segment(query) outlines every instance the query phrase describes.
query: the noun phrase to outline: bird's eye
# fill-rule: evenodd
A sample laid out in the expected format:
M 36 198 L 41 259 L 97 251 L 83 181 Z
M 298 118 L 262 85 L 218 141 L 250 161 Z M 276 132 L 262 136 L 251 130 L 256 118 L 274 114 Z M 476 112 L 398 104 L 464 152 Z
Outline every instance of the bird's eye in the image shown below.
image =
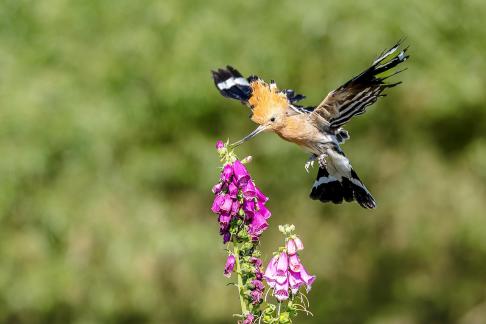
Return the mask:
M 275 120 L 275 117 L 273 117 L 269 120 L 272 122 L 276 121 Z

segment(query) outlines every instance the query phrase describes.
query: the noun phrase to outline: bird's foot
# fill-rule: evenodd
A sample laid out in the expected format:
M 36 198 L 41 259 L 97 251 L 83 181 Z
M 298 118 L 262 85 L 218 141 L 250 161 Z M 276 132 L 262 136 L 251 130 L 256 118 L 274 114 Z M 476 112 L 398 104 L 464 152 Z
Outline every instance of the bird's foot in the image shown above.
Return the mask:
M 306 162 L 304 166 L 307 173 L 309 173 L 309 170 L 312 166 L 313 168 L 314 163 L 317 158 L 317 155 L 312 154 Z

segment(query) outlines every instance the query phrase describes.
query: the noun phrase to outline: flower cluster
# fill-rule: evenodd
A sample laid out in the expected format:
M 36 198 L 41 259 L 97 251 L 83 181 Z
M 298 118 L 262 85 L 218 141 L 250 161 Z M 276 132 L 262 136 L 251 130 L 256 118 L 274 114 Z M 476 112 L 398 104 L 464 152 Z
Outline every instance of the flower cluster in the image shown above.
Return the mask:
M 264 230 L 268 229 L 268 220 L 271 214 L 265 205 L 268 199 L 255 184 L 243 163 L 250 158 L 239 161 L 233 153 L 219 140 L 216 147 L 224 165 L 220 174 L 220 181 L 213 187 L 212 191 L 215 195 L 211 210 L 218 215 L 219 229 L 223 239 L 223 244 L 233 245 L 233 251 L 230 251 L 224 269 L 224 275 L 229 278 L 235 270 L 239 279 L 237 285 L 240 295 L 240 301 L 242 305 L 242 313 L 243 323 L 251 323 L 259 313 L 258 309 L 263 300 L 264 286 L 263 281 L 262 263 L 258 249 L 259 240 Z
M 232 236 L 238 235 L 237 230 L 245 229 L 253 241 L 258 241 L 259 237 L 268 226 L 267 220 L 271 215 L 269 210 L 264 206 L 268 199 L 255 185 L 244 165 L 231 154 L 230 155 L 220 140 L 216 146 L 222 158 L 226 160 L 220 176 L 220 181 L 214 186 L 212 190 L 215 196 L 211 210 L 218 215 L 218 219 L 220 226 L 220 233 L 223 237 L 223 242 L 226 243 L 230 241 Z
M 266 282 L 274 291 L 274 295 L 278 301 L 288 300 L 290 293 L 295 296 L 301 286 L 306 285 L 307 291 L 309 291 L 315 279 L 315 276 L 309 275 L 299 259 L 297 252 L 303 250 L 304 248 L 302 241 L 294 234 L 290 234 L 293 230 L 293 225 L 289 226 L 281 226 L 280 228 L 285 234 L 289 235 L 286 239 L 286 244 L 284 249 L 283 249 L 271 259 L 266 269 L 264 276 Z
M 263 273 L 261 255 L 258 249 L 261 235 L 268 227 L 268 220 L 271 214 L 265 205 L 268 199 L 256 186 L 244 164 L 250 161 L 250 157 L 238 160 L 233 152 L 219 140 L 216 147 L 223 164 L 220 175 L 220 180 L 212 189 L 214 199 L 211 210 L 218 215 L 219 231 L 228 252 L 228 256 L 224 268 L 224 275 L 229 279 L 235 271 L 237 281 L 233 284 L 238 288 L 241 308 L 241 314 L 236 315 L 239 319 L 237 324 L 267 323 L 272 324 L 292 323 L 292 318 L 300 312 L 313 315 L 308 311 L 309 303 L 304 294 L 299 292 L 300 287 L 305 286 L 308 293 L 316 276 L 309 275 L 299 259 L 298 252 L 304 249 L 303 243 L 293 232 L 295 227 L 291 225 L 279 226 L 279 230 L 286 236 L 284 247 L 279 248 Z M 277 306 L 266 299 L 264 280 L 272 291 L 278 302 Z

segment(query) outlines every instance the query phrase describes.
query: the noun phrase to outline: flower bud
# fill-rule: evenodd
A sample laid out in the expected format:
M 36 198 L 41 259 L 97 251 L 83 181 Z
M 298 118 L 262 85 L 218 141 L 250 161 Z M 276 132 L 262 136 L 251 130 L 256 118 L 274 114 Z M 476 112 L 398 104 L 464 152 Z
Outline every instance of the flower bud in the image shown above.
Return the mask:
M 227 152 L 227 148 L 226 150 L 224 143 L 220 140 L 219 139 L 216 143 L 216 149 L 218 153 L 221 157 L 223 155 Z
M 290 314 L 287 312 L 282 312 L 279 317 L 279 321 L 278 323 L 284 324 L 291 323 Z
M 252 156 L 248 156 L 241 160 L 242 163 L 245 164 L 250 163 L 252 160 Z

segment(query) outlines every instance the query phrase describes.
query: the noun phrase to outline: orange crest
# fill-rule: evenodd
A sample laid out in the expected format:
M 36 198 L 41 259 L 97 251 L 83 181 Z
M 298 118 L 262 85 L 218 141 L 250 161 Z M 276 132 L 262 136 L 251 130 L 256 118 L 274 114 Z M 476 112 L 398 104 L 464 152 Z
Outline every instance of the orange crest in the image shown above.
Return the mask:
M 252 94 L 249 100 L 249 103 L 253 109 L 253 114 L 251 118 L 253 121 L 261 125 L 267 123 L 270 115 L 281 113 L 279 114 L 285 113 L 288 107 L 288 103 L 287 96 L 279 91 L 274 84 L 269 85 L 263 81 L 258 80 L 251 83 L 250 85 L 252 89 Z

